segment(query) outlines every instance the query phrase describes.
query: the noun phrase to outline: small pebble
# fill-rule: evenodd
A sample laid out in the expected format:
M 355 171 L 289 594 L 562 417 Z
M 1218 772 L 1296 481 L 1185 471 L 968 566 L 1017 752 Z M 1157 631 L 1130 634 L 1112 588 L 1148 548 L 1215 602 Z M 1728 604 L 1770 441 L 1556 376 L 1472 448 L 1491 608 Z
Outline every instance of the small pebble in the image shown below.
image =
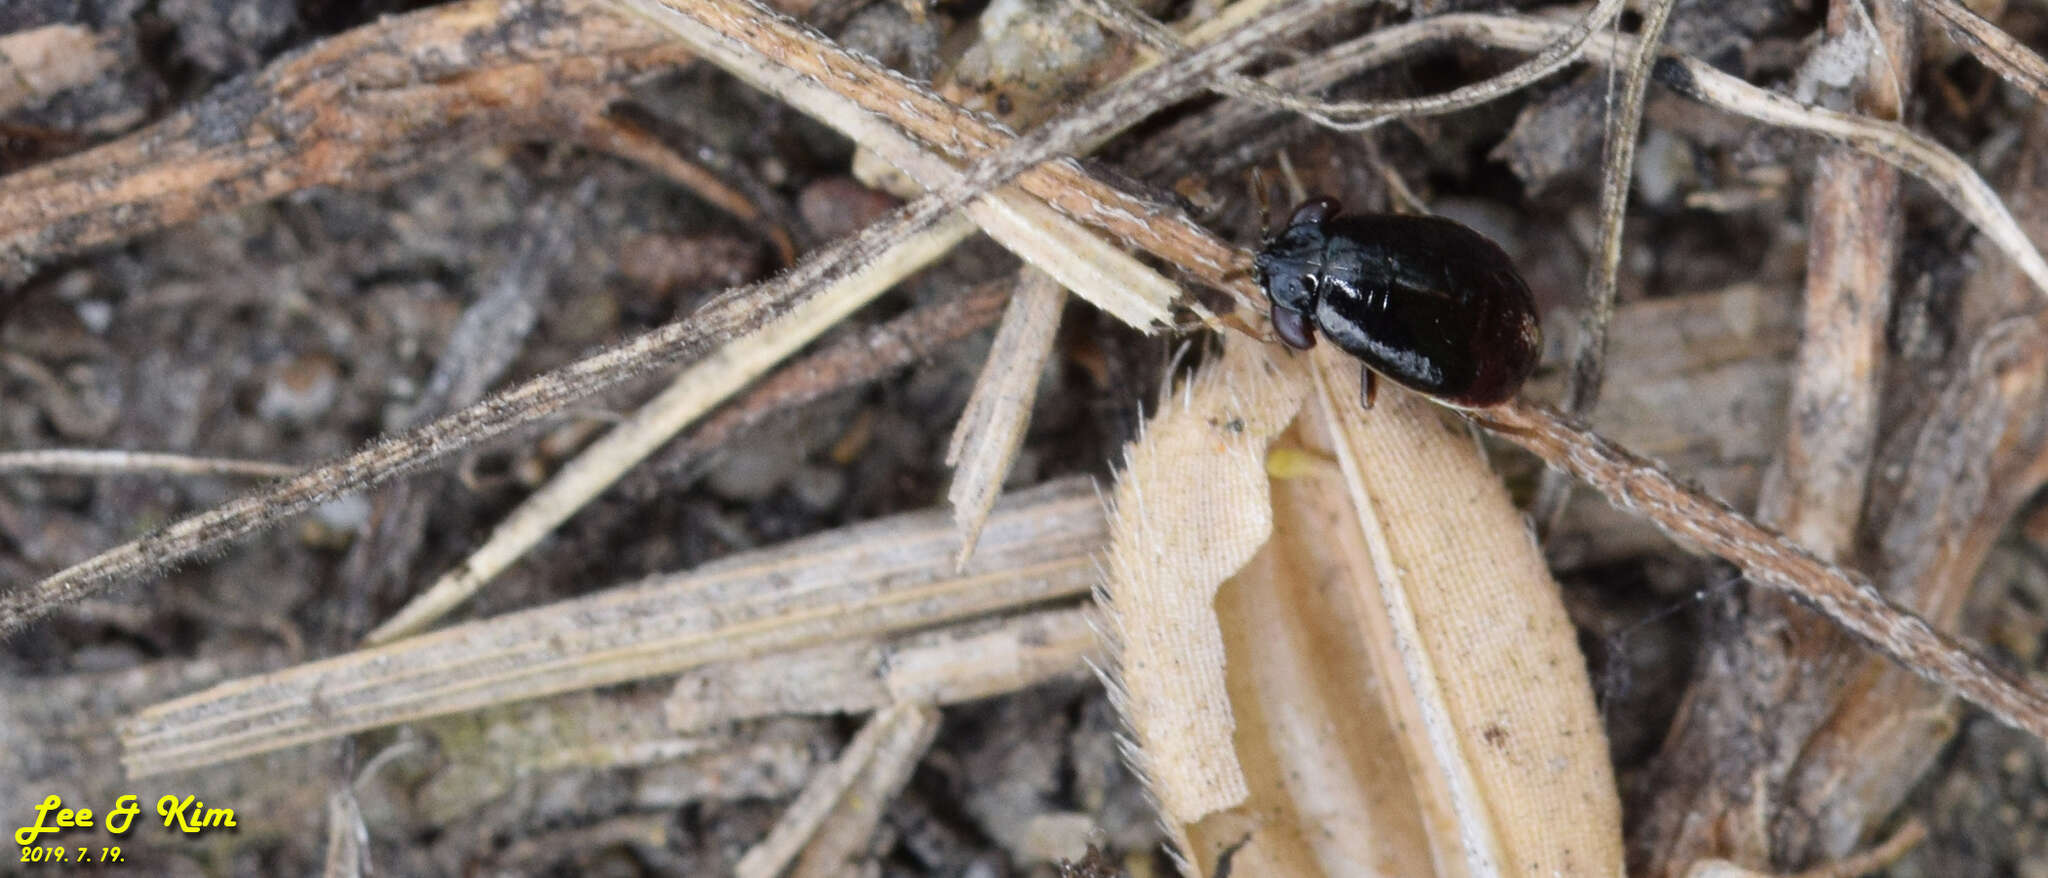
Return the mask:
M 801 463 L 801 455 L 794 443 L 783 437 L 764 437 L 758 441 L 734 443 L 715 470 L 708 474 L 706 484 L 714 492 L 726 500 L 737 502 L 757 502 L 770 496 L 792 476 Z
M 847 478 L 844 471 L 835 468 L 811 465 L 800 468 L 790 481 L 789 488 L 797 500 L 810 510 L 822 513 L 834 509 L 846 492 Z

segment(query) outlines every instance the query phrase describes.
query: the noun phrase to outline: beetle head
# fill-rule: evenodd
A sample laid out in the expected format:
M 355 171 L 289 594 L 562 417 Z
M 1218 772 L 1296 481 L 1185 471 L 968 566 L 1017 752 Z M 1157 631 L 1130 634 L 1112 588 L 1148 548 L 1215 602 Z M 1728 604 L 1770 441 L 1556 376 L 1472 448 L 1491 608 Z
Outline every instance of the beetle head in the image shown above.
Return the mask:
M 1313 313 L 1328 239 L 1323 223 L 1339 209 L 1333 199 L 1317 198 L 1303 203 L 1294 213 L 1288 225 L 1276 235 L 1264 241 L 1254 260 L 1255 279 L 1274 303 L 1301 313 Z

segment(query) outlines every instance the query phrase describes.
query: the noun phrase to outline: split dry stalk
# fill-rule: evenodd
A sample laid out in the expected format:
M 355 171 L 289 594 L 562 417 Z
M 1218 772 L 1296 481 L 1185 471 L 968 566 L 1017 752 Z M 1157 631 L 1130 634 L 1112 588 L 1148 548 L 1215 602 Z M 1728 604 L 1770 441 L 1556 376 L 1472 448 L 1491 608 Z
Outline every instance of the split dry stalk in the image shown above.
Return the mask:
M 495 529 L 489 540 L 372 634 L 369 642 L 386 642 L 424 627 L 470 596 L 594 496 L 702 413 L 914 269 L 941 255 L 967 233 L 959 219 L 947 219 L 944 232 L 908 236 L 880 256 L 889 269 L 861 274 L 815 295 L 780 320 L 729 343 L 710 358 L 679 375 L 664 392 L 574 461 Z M 967 212 L 1012 246 L 1038 255 L 1053 275 L 1141 327 L 1160 321 L 1174 292 L 1172 284 L 1083 230 L 1042 234 L 1047 223 L 1031 221 L 1037 204 L 1002 204 L 998 198 L 973 198 Z M 795 76 L 770 60 L 777 56 L 756 57 L 732 45 L 729 35 L 711 26 L 736 27 L 728 20 L 709 21 L 641 1 L 629 7 L 691 40 L 700 51 L 910 165 L 922 168 L 928 180 L 957 190 L 966 183 L 951 167 L 930 167 L 915 147 L 815 81 Z M 837 47 L 759 5 L 735 4 L 724 11 L 745 20 L 745 34 L 775 29 L 819 54 L 836 53 L 842 66 L 865 70 L 877 81 L 914 89 L 919 87 Z M 1099 114 L 1088 130 L 1069 134 L 1075 144 L 1090 143 L 1146 114 L 1134 111 L 1127 117 Z M 962 118 L 972 117 L 933 95 L 934 105 Z M 1153 73 L 1154 91 L 1172 83 Z M 1136 293 L 1140 301 L 1120 309 Z
M 1058 214 L 1033 197 L 1007 185 L 968 202 L 967 215 L 1001 245 L 1110 314 L 1147 333 L 1170 322 L 1170 309 L 1179 292 L 1174 283 L 1070 218 Z M 651 0 L 628 0 L 621 5 L 678 36 L 695 51 L 755 87 L 829 125 L 903 171 L 927 191 L 958 183 L 963 172 L 931 145 L 919 141 L 853 101 L 835 83 L 814 79 L 749 45 L 737 43 L 707 22 Z M 820 50 L 847 54 L 825 38 L 784 22 L 796 39 L 810 40 Z M 740 7 L 741 14 L 767 16 L 765 8 Z M 873 66 L 870 60 L 847 55 L 847 63 Z M 1098 139 L 1106 139 L 1124 126 L 1107 128 Z M 965 115 L 959 108 L 946 104 L 950 112 Z
M 936 709 L 903 702 L 875 712 L 832 765 L 819 772 L 785 811 L 767 837 L 746 852 L 734 867 L 735 878 L 773 878 L 786 874 L 793 878 L 825 878 L 848 874 L 866 848 L 885 806 L 896 797 L 938 732 L 940 715 Z
M 900 727 L 922 725 L 910 722 L 917 716 L 907 704 L 876 711 L 840 752 L 834 762 L 814 774 L 801 793 L 791 801 L 768 834 L 745 852 L 734 866 L 735 878 L 776 878 L 790 866 L 882 750 L 886 741 L 897 736 L 891 732 Z
M 663 8 L 692 19 L 805 78 L 830 85 L 835 92 L 955 161 L 974 161 L 1019 140 L 1069 136 L 1061 130 L 1084 123 L 1103 133 L 1119 130 L 1145 115 L 1120 108 L 1121 118 L 1110 120 L 1070 112 L 1019 139 L 981 116 L 962 110 L 926 87 L 849 52 L 758 5 L 740 0 L 635 0 L 660 3 Z M 1246 273 L 1247 259 L 1175 209 L 1127 193 L 1070 160 L 1061 160 L 1017 174 L 1016 184 L 1057 210 L 1179 267 L 1201 282 L 1237 294 L 1240 302 L 1255 303 L 1261 295 Z M 1190 59 L 1208 56 L 1204 70 L 1225 70 L 1250 59 L 1266 45 L 1335 5 L 1318 0 L 1290 5 L 1166 65 L 1138 73 L 1096 103 L 1138 92 L 1152 92 L 1137 103 L 1155 106 L 1196 93 L 1199 82 L 1162 80 L 1160 71 L 1189 64 Z M 1214 55 L 1225 45 L 1238 55 L 1226 64 Z M 1073 143 L 1092 145 L 1092 137 L 1076 137 Z

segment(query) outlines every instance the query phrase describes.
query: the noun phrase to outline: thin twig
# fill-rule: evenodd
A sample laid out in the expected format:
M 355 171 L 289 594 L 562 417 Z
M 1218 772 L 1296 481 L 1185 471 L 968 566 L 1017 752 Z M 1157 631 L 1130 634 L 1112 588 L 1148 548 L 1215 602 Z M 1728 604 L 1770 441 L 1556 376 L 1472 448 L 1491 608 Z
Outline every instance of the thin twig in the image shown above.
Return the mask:
M 1609 120 L 1600 207 L 1601 228 L 1598 248 L 1587 283 L 1586 300 L 1562 410 L 1569 417 L 1588 417 L 1599 397 L 1604 374 L 1608 329 L 1613 317 L 1618 282 L 1628 194 L 1633 177 L 1633 164 L 1651 69 L 1676 0 L 1655 0 L 1647 11 L 1625 71 L 1623 91 L 1617 113 Z M 1546 472 L 1529 513 L 1546 532 L 1565 507 L 1572 481 L 1552 471 Z
M 1909 818 L 1886 840 L 1874 847 L 1841 860 L 1798 873 L 1790 878 L 1855 878 L 1876 873 L 1895 863 L 1927 837 L 1928 832 L 1925 823 L 1917 816 Z
M 1057 278 L 1061 283 L 1119 319 L 1147 333 L 1171 322 L 1171 309 L 1180 292 L 1176 284 L 1080 223 L 1057 212 L 1011 185 L 968 202 L 967 214 L 987 234 L 1029 264 Z M 816 79 L 786 65 L 780 56 L 753 44 L 736 42 L 712 24 L 649 0 L 627 0 L 622 5 L 672 33 L 698 53 L 754 87 L 840 131 L 856 143 L 895 166 L 928 192 L 957 182 L 963 172 L 935 147 L 920 141 L 857 102 L 833 81 Z M 735 13 L 756 16 L 754 27 L 785 30 L 785 46 L 797 46 L 798 51 L 836 54 L 850 66 L 873 66 L 870 60 L 853 56 L 821 36 L 763 18 L 755 10 L 742 6 Z M 966 116 L 959 108 L 946 105 L 950 113 Z M 1103 139 L 1122 128 L 1104 130 Z
M 634 161 L 683 186 L 707 202 L 744 222 L 764 236 L 776 250 L 780 265 L 792 264 L 796 258 L 796 245 L 789 230 L 772 218 L 754 201 L 721 178 L 719 173 L 689 158 L 631 119 L 616 114 L 600 113 L 586 117 L 576 129 L 577 140 L 590 148 Z
M 1619 507 L 1645 517 L 1676 538 L 1741 566 L 1751 580 L 1800 599 L 1910 670 L 1959 694 L 2009 725 L 2048 741 L 2048 693 L 2018 680 L 1909 611 L 1895 605 L 1859 575 L 1817 557 L 1718 500 L 1681 483 L 1654 463 L 1567 422 L 1554 411 L 1518 400 L 1471 416 L 1474 420 L 1593 486 Z
M 1330 101 L 1309 96 L 1257 79 L 1235 74 L 1217 78 L 1217 91 L 1299 114 L 1335 130 L 1358 133 L 1394 119 L 1441 115 L 1479 105 L 1509 95 L 1577 61 L 1594 34 L 1610 25 L 1625 7 L 1625 0 L 1601 0 L 1532 57 L 1504 73 L 1440 94 L 1410 98 L 1358 101 Z M 1163 55 L 1181 52 L 1180 40 L 1170 29 L 1130 7 L 1124 0 L 1084 0 L 1083 8 L 1106 24 Z
M 0 474 L 116 475 L 121 474 L 159 474 L 271 478 L 289 475 L 298 471 L 297 465 L 257 461 L 203 457 L 179 454 L 99 449 L 39 449 L 0 453 Z
M 538 317 L 539 306 L 575 241 L 573 213 L 563 214 L 564 199 L 547 194 L 523 211 L 520 230 L 500 265 L 456 323 L 420 395 L 406 411 L 398 425 L 411 428 L 456 408 L 474 404 L 499 382 L 523 349 Z M 413 561 L 426 538 L 431 510 L 450 483 L 444 477 L 405 482 L 377 498 L 370 526 L 357 536 L 342 564 L 342 607 L 333 636 L 336 648 L 356 638 L 372 623 L 372 606 L 391 584 L 409 578 Z M 571 203 L 584 208 L 595 191 L 592 181 L 578 185 Z

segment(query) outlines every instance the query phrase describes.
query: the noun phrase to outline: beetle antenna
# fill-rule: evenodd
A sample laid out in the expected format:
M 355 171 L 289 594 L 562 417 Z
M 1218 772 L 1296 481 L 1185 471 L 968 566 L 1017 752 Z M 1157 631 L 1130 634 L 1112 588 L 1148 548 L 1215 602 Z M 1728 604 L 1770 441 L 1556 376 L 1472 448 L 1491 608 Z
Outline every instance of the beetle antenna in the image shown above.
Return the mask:
M 1270 196 L 1259 167 L 1255 166 L 1250 169 L 1250 182 L 1259 212 L 1259 238 L 1262 243 L 1268 238 L 1271 212 L 1270 207 Z
M 1293 203 L 1298 204 L 1306 200 L 1308 196 L 1284 148 L 1277 153 L 1278 161 L 1283 180 L 1287 186 L 1288 193 Z

